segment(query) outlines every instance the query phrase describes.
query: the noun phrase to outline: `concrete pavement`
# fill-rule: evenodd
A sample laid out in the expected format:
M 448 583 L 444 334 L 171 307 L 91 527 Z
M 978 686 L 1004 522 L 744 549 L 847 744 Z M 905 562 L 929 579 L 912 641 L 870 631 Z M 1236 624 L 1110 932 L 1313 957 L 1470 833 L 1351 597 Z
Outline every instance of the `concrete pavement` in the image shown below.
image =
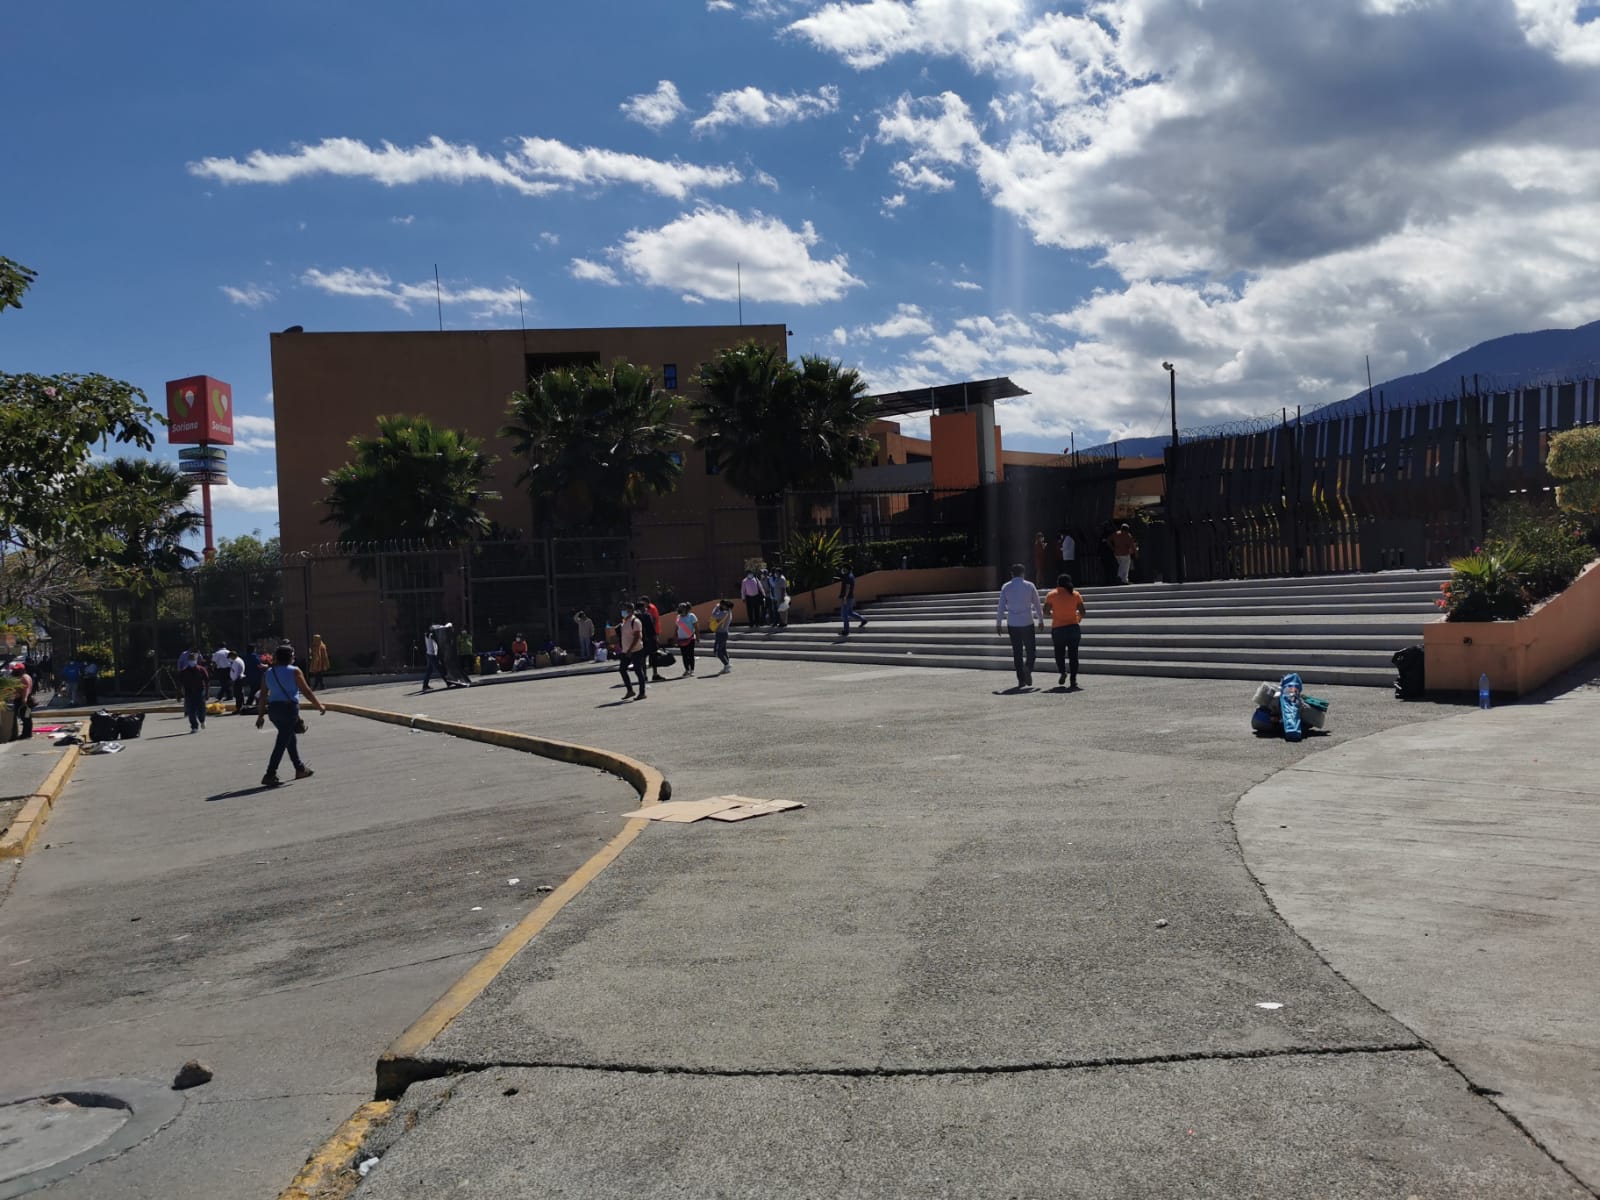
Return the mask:
M 809 808 L 734 826 L 655 826 L 563 912 L 423 1055 L 472 1075 L 412 1088 L 375 1169 L 361 1188 L 363 1200 L 422 1195 L 788 1195 L 1583 1196 L 1583 1190 L 1407 1028 L 1346 983 L 1274 913 L 1241 861 L 1230 822 L 1237 797 L 1278 770 L 1377 730 L 1437 719 L 1456 710 L 1398 703 L 1375 690 L 1331 688 L 1330 736 L 1295 746 L 1250 736 L 1248 684 L 1099 678 L 1081 693 L 1009 692 L 977 672 L 742 662 L 734 674 L 653 686 L 649 703 L 617 706 L 615 688 L 597 679 L 555 680 L 546 688 L 429 697 L 429 714 L 582 741 L 635 755 L 666 771 L 680 800 L 731 792 L 802 799 Z M 379 688 L 351 699 L 381 707 Z
M 215 717 L 195 736 L 180 716 L 153 715 L 122 754 L 84 758 L 30 857 L 0 870 L 0 1058 L 5 1090 L 58 1087 L 92 1077 L 125 1076 L 166 1084 L 183 1061 L 197 1056 L 217 1070 L 213 1082 L 187 1094 L 182 1116 L 151 1140 L 37 1193 L 46 1199 L 257 1200 L 278 1193 L 310 1151 L 371 1094 L 377 1054 L 492 944 L 617 829 L 638 800 L 626 783 L 591 770 L 345 716 L 308 714 L 311 733 L 301 744 L 316 776 L 269 792 L 257 787 L 272 737 L 245 718 Z
M 1246 793 L 1235 818 L 1247 861 L 1286 920 L 1361 991 L 1422 1035 L 1587 1183 L 1600 1192 L 1600 1030 L 1596 1026 L 1595 984 L 1600 978 L 1600 746 L 1592 733 L 1600 722 L 1600 671 L 1594 681 L 1539 703 L 1466 713 L 1435 724 L 1394 729 L 1305 760 Z

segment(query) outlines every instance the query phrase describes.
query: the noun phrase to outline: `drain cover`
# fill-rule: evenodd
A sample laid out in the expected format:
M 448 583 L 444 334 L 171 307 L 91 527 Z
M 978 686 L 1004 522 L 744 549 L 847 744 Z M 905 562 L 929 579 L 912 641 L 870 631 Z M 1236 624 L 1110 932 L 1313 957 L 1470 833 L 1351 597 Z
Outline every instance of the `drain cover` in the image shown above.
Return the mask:
M 119 1130 L 132 1115 L 131 1109 L 116 1098 L 100 1094 L 76 1093 L 16 1101 L 0 1107 L 0 1183 L 37 1172 L 95 1148 Z
M 99 1159 L 126 1150 L 162 1128 L 182 1110 L 183 1096 L 166 1088 L 139 1081 L 110 1079 L 0 1096 L 0 1200 L 8 1200 L 57 1181 Z

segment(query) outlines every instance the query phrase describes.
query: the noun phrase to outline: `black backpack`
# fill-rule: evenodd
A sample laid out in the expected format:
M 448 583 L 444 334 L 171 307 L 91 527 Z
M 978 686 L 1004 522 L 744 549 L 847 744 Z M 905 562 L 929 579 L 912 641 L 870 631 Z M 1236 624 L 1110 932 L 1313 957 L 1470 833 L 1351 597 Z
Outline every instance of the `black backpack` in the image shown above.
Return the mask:
M 94 742 L 111 741 L 117 740 L 117 717 L 107 710 L 103 709 L 91 715 L 89 725 L 89 740 Z
M 1398 677 L 1393 687 L 1396 699 L 1422 699 L 1426 692 L 1424 648 L 1418 644 L 1398 650 L 1390 660 L 1397 669 Z

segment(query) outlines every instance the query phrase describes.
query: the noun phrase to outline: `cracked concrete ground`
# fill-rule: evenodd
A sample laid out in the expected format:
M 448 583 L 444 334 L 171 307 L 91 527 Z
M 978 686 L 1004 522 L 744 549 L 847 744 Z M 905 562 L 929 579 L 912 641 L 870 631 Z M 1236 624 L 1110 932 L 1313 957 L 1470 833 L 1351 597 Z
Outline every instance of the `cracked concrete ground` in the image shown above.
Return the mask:
M 538 886 L 558 883 L 614 833 L 638 799 L 625 783 L 589 770 L 344 716 L 311 716 L 304 752 L 317 774 L 272 792 L 256 788 L 271 741 L 243 718 L 213 717 L 206 733 L 190 736 L 181 718 L 153 714 L 121 755 L 84 758 L 30 858 L 0 868 L 0 1073 L 8 1089 L 53 1088 L 86 1078 L 125 1076 L 165 1085 L 185 1059 L 200 1058 L 216 1070 L 214 1082 L 187 1093 L 183 1113 L 161 1133 L 36 1194 L 48 1200 L 260 1200 L 284 1187 L 309 1152 L 373 1093 L 373 1064 L 384 1047 L 539 900 Z
M 413 1087 L 360 1194 L 362 1200 L 428 1195 L 704 1196 L 889 1195 L 1548 1197 L 1587 1193 L 1412 1031 L 1347 984 L 1275 914 L 1242 861 L 1229 821 L 1239 795 L 1282 768 L 1381 728 L 1441 718 L 1455 709 L 1399 704 L 1378 690 L 1331 689 L 1330 736 L 1295 747 L 1249 735 L 1249 684 L 1095 677 L 1085 692 L 1000 694 L 982 673 L 746 662 L 733 674 L 653 687 L 649 704 L 616 707 L 613 685 L 595 678 L 416 699 L 371 691 L 357 701 L 586 742 L 634 754 L 665 771 L 679 800 L 728 792 L 803 800 L 807 809 L 734 826 L 654 826 L 569 906 L 422 1056 L 469 1075 Z

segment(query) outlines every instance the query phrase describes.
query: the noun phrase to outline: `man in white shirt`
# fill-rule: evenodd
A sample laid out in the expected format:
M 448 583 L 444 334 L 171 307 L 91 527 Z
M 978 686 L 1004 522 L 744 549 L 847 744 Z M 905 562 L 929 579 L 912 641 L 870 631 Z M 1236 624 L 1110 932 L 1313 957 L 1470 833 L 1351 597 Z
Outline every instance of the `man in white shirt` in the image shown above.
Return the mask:
M 225 646 L 219 645 L 211 657 L 212 673 L 218 680 L 218 699 L 224 701 L 230 698 L 232 691 L 230 671 L 232 654 Z
M 230 655 L 230 663 L 228 669 L 228 678 L 235 704 L 235 713 L 239 712 L 243 707 L 245 698 L 243 692 L 243 685 L 242 681 L 245 671 L 245 665 L 243 657 L 235 653 Z
M 448 686 L 449 680 L 439 659 L 439 644 L 431 628 L 425 633 L 424 648 L 427 665 L 421 691 L 426 692 L 431 690 L 430 683 L 432 677 L 437 672 L 442 681 Z
M 1012 579 L 1001 589 L 997 610 L 997 637 L 1004 630 L 1010 638 L 1019 687 L 1030 687 L 1037 654 L 1037 630 L 1042 627 L 1044 615 L 1037 587 L 1025 578 L 1025 567 L 1019 563 L 1011 567 Z
M 1061 562 L 1061 573 L 1076 576 L 1075 566 L 1076 548 L 1075 540 L 1069 531 L 1062 529 L 1059 544 L 1059 551 Z

